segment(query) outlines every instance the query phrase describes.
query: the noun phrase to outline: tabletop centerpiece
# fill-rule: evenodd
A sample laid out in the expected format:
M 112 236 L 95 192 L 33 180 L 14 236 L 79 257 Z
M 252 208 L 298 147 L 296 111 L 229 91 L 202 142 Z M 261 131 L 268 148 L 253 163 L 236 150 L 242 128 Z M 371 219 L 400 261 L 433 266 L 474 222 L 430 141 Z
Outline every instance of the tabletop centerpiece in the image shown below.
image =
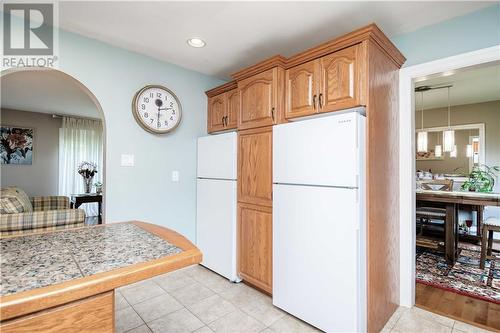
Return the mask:
M 78 174 L 82 175 L 84 185 L 84 189 L 85 193 L 91 193 L 91 191 L 93 180 L 94 177 L 97 172 L 97 168 L 96 164 L 92 162 L 85 161 L 80 163 L 78 167 Z

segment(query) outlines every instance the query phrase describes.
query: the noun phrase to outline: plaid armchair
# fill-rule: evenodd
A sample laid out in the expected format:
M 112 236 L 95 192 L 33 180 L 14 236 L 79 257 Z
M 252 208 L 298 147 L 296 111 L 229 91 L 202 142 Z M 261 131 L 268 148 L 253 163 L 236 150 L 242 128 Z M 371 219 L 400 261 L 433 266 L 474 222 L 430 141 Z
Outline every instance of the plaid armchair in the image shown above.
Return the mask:
M 24 234 L 42 231 L 47 231 L 79 227 L 84 226 L 85 218 L 85 212 L 81 209 L 70 209 L 69 198 L 62 196 L 49 196 L 28 198 L 26 194 L 19 188 L 10 188 L 2 189 L 0 201 L 1 205 L 0 210 L 0 236 Z

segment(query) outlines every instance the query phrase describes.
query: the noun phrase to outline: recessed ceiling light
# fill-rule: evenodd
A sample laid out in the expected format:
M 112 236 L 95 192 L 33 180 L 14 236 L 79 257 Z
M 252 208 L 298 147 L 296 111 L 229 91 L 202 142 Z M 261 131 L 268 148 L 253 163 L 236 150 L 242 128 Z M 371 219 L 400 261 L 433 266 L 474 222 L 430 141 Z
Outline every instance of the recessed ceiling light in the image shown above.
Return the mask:
M 198 38 L 189 38 L 187 41 L 188 44 L 193 47 L 198 48 L 204 47 L 207 44 L 202 39 Z

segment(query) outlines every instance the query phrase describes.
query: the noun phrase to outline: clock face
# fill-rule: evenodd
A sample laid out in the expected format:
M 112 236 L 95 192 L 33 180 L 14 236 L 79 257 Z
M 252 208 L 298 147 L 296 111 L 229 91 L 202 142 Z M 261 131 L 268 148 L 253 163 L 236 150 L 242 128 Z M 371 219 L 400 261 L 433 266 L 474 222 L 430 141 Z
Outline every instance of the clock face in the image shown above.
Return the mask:
M 162 134 L 170 132 L 178 126 L 181 120 L 181 105 L 175 94 L 168 89 L 164 87 L 156 85 L 151 85 L 143 88 L 137 92 L 134 98 L 132 107 L 134 116 L 139 125 L 149 132 L 156 134 Z

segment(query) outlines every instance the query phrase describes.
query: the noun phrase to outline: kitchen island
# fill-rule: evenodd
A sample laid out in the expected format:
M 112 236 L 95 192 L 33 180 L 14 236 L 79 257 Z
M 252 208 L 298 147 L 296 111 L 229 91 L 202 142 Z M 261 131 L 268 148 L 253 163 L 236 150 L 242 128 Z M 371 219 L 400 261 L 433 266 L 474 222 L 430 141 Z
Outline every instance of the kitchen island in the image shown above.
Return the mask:
M 161 274 L 201 262 L 202 254 L 194 245 L 181 235 L 169 229 L 147 223 L 134 221 L 22 236 L 4 238 L 0 240 L 1 253 L 0 326 L 1 333 L 19 332 L 114 332 L 114 289 Z

